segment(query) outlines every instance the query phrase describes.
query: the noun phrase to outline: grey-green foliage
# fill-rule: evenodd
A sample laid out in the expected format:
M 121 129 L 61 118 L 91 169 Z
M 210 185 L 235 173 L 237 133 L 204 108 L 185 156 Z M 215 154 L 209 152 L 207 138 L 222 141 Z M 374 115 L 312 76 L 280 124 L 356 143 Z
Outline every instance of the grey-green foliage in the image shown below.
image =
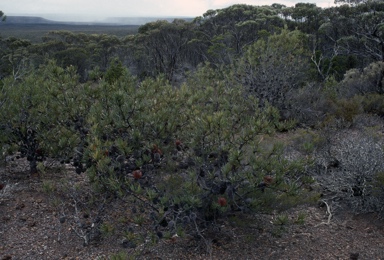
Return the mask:
M 6 39 L 0 39 L 0 74 L 0 78 L 4 78 L 7 76 L 13 76 L 14 80 L 23 78 L 27 74 L 30 69 L 31 61 L 31 55 L 28 50 L 31 44 L 28 40 L 19 39 L 14 37 L 10 37 Z
M 340 84 L 339 92 L 342 97 L 352 97 L 355 95 L 362 95 L 370 93 L 384 94 L 384 62 L 378 61 L 370 64 L 362 70 L 356 69 L 352 69 L 346 72 L 343 80 Z
M 190 55 L 188 52 L 188 43 L 191 39 L 192 33 L 192 28 L 190 23 L 180 19 L 176 19 L 171 23 L 164 20 L 162 21 L 151 22 L 141 26 L 138 31 L 139 33 L 133 38 L 134 42 L 134 47 L 139 55 L 137 58 L 138 68 L 144 74 L 152 76 L 156 76 L 163 73 L 167 79 L 171 81 L 174 79 L 175 74 L 181 67 L 181 63 L 184 62 L 186 57 L 189 59 Z
M 350 8 L 346 7 L 347 10 L 351 10 L 345 16 L 343 23 L 332 24 L 336 30 L 344 31 L 343 33 L 339 34 L 337 38 L 332 38 L 337 41 L 338 53 L 349 54 L 353 54 L 360 58 L 360 62 L 365 65 L 373 61 L 383 61 L 384 54 L 382 48 L 384 41 L 384 28 L 383 24 L 384 12 L 384 5 L 382 1 L 364 1 L 366 3 L 362 4 L 358 4 Z M 344 15 L 339 15 L 339 17 L 344 18 Z M 354 1 L 357 2 L 363 2 L 363 1 Z M 340 9 L 345 7 L 341 6 Z
M 256 95 L 260 102 L 267 102 L 279 108 L 286 108 L 287 104 L 287 94 L 291 91 L 300 87 L 308 78 L 309 61 L 308 51 L 305 46 L 306 38 L 303 34 L 298 31 L 289 32 L 286 28 L 281 33 L 270 36 L 266 39 L 262 39 L 251 45 L 240 59 L 234 65 L 234 77 L 243 85 Z

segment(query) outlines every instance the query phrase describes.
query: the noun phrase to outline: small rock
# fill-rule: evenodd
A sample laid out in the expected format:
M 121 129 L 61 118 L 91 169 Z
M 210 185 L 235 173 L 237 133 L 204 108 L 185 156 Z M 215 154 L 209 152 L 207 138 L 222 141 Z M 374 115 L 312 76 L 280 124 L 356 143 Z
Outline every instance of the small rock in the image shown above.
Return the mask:
M 129 240 L 124 239 L 121 244 L 122 247 L 125 248 L 136 248 L 137 245 L 133 242 L 131 241 L 127 241 Z
M 373 233 L 373 229 L 369 228 L 367 228 L 366 231 L 368 233 Z
M 347 224 L 346 226 L 345 224 L 345 228 L 348 229 L 353 229 L 355 228 L 351 225 Z
M 60 216 L 60 220 L 59 218 L 60 223 L 65 223 L 66 219 L 65 215 L 64 217 L 63 215 L 61 218 Z
M 359 256 L 359 253 L 351 253 L 350 256 L 350 260 L 358 260 Z
M 36 226 L 36 221 L 28 221 L 28 225 L 29 227 L 33 227 Z
M 28 230 L 28 228 L 24 227 L 23 227 L 19 230 L 22 232 L 27 232 Z
M 23 203 L 18 203 L 20 204 L 16 205 L 15 209 L 20 210 L 24 208 L 25 206 L 25 204 Z

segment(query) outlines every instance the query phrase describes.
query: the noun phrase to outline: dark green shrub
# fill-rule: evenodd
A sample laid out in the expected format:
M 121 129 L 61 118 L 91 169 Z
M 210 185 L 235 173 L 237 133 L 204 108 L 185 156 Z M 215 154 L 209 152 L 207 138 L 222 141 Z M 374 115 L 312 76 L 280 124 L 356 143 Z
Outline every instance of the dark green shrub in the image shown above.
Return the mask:
M 122 64 L 120 60 L 116 59 L 115 59 L 111 61 L 110 65 L 105 74 L 105 81 L 110 84 L 112 84 L 116 82 L 121 76 L 123 76 L 125 69 Z
M 275 209 L 285 209 L 307 199 L 302 184 L 311 180 L 303 175 L 305 162 L 288 161 L 284 158 L 280 144 L 267 147 L 260 146 L 263 135 L 273 133 L 276 128 L 272 120 L 276 115 L 276 111 L 271 107 L 260 109 L 257 100 L 251 95 L 246 95 L 243 88 L 224 78 L 216 71 L 204 66 L 180 88 L 173 88 L 162 77 L 152 80 L 146 80 L 138 84 L 130 75 L 120 78 L 113 86 L 104 81 L 95 91 L 103 93 L 90 110 L 88 122 L 91 126 L 88 141 L 89 145 L 86 150 L 86 160 L 90 162 L 89 176 L 96 189 L 122 197 L 146 209 L 144 214 L 149 214 L 154 227 L 165 232 L 178 233 L 184 230 L 196 235 L 201 227 L 234 210 L 240 210 L 244 212 L 269 212 Z
M 57 66 L 55 62 L 50 61 L 36 71 L 32 71 L 22 79 L 15 81 L 11 78 L 4 80 L 0 98 L 2 106 L 0 113 L 0 125 L 2 129 L 2 135 L 1 144 L 4 150 L 19 151 L 22 158 L 26 157 L 30 164 L 30 172 L 37 172 L 37 164 L 48 157 L 53 157 L 63 162 L 74 162 L 78 172 L 84 171 L 81 163 L 87 132 L 86 119 L 90 104 L 94 101 L 93 90 L 87 85 L 79 84 L 75 66 L 71 66 L 65 69 Z
M 41 85 L 43 82 L 43 78 L 32 74 L 27 76 L 23 79 L 17 80 L 11 77 L 4 79 L 0 99 L 1 107 L 0 112 L 1 144 L 6 153 L 19 151 L 21 157 L 25 157 L 29 162 L 31 173 L 37 173 L 37 163 L 46 157 L 46 149 L 48 145 L 45 136 L 48 130 L 45 126 L 47 122 L 49 126 L 47 111 L 47 100 Z
M 38 149 L 43 148 L 44 156 L 72 163 L 78 173 L 86 171 L 96 192 L 115 198 L 123 199 L 137 209 L 133 221 L 139 225 L 152 224 L 154 231 L 170 235 L 188 233 L 201 237 L 200 229 L 233 211 L 248 213 L 270 212 L 274 210 L 283 210 L 309 198 L 304 187 L 311 179 L 303 174 L 306 161 L 291 161 L 284 158 L 281 144 L 263 143 L 263 138 L 274 133 L 276 129 L 289 128 L 279 118 L 278 110 L 266 103 L 261 109 L 255 96 L 247 94 L 243 87 L 232 81 L 225 73 L 214 70 L 208 66 L 202 67 L 188 79 L 187 83 L 178 88 L 173 87 L 162 77 L 139 82 L 125 71 L 91 85 L 78 83 L 75 67 L 62 68 L 50 62 L 18 83 L 8 78 L 4 83 L 0 101 L 2 106 L 0 122 L 6 136 L 2 143 L 2 149 L 23 149 L 27 143 L 27 156 L 32 156 L 31 171 L 37 170 Z M 89 237 L 81 235 L 86 245 Z

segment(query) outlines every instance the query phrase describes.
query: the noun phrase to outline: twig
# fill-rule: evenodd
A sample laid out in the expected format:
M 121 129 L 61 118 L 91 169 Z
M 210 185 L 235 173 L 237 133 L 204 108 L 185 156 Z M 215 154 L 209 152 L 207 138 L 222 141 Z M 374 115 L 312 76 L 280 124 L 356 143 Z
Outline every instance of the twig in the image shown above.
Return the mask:
M 193 219 L 194 224 L 198 235 L 202 238 L 205 244 L 207 252 L 209 253 L 210 257 L 211 259 L 212 257 L 212 243 L 211 241 L 206 239 L 203 235 L 201 231 L 200 231 L 198 226 L 196 222 L 196 219 Z
M 77 206 L 77 202 L 75 198 L 72 195 L 74 202 L 75 214 L 74 219 L 76 222 L 80 230 L 78 231 L 79 230 L 75 227 L 73 227 L 73 229 L 77 236 L 78 236 L 84 240 L 84 245 L 88 245 L 89 243 L 89 232 L 87 232 L 81 229 L 83 228 L 79 218 L 79 214 Z
M 331 219 L 333 215 L 332 215 L 330 207 L 326 201 L 322 200 L 321 200 L 326 206 L 327 207 L 327 211 L 326 213 L 328 214 L 328 218 L 327 222 L 322 222 L 319 224 L 314 227 L 317 227 L 323 224 L 328 225 L 330 224 Z
M 64 202 L 62 202 L 61 205 L 61 210 L 62 214 L 61 212 L 62 217 L 61 215 L 59 222 L 60 220 L 60 223 L 59 228 L 57 241 L 59 242 L 61 241 L 61 237 L 62 225 L 64 223 L 65 219 L 66 215 L 65 217 Z M 61 218 L 64 218 L 64 221 L 61 221 Z

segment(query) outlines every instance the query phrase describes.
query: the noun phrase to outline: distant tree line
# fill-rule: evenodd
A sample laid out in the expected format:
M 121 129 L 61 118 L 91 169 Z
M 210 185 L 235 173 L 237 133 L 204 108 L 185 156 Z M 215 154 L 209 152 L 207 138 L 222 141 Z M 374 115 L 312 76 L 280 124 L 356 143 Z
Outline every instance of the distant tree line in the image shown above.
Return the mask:
M 306 38 L 306 49 L 310 54 L 307 58 L 313 69 L 313 78 L 319 81 L 323 81 L 331 76 L 341 80 L 345 72 L 352 68 L 363 68 L 372 62 L 384 60 L 383 18 L 384 4 L 380 1 L 364 1 L 359 4 L 347 4 L 330 8 L 321 8 L 309 3 L 299 3 L 292 7 L 276 4 L 269 6 L 235 5 L 221 9 L 208 11 L 190 22 L 178 19 L 172 22 L 164 21 L 151 22 L 140 27 L 138 33 L 124 38 L 108 35 L 89 35 L 67 31 L 53 31 L 44 36 L 43 43 L 32 44 L 25 40 L 13 38 L 1 39 L 1 59 L 0 78 L 9 75 L 27 65 L 38 66 L 45 58 L 56 59 L 63 68 L 69 65 L 75 66 L 83 81 L 90 80 L 90 70 L 99 70 L 102 74 L 106 71 L 111 60 L 118 58 L 132 73 L 143 79 L 148 76 L 153 77 L 163 73 L 169 81 L 177 83 L 184 80 L 186 72 L 196 69 L 197 65 L 207 62 L 216 67 L 231 65 L 243 57 L 253 44 L 260 40 L 267 40 L 269 36 L 280 33 L 285 28 L 290 31 L 299 30 Z M 1 17 L 5 18 L 4 14 L 0 13 Z

